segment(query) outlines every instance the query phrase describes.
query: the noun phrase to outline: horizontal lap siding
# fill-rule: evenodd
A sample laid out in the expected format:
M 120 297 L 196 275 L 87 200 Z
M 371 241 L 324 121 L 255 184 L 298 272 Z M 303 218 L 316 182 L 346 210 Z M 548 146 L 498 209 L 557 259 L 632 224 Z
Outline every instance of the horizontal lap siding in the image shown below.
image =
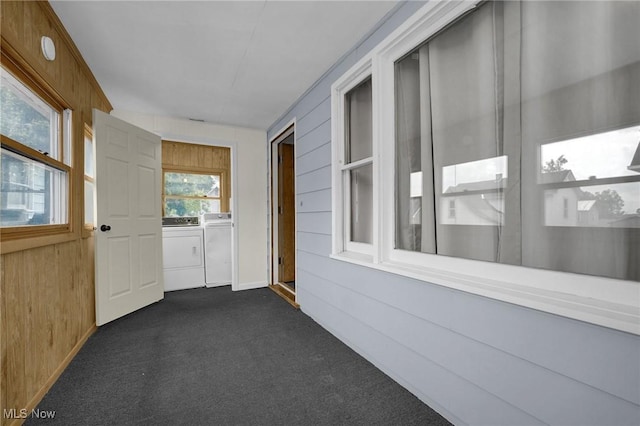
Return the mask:
M 287 123 L 296 118 L 297 269 L 296 282 L 301 309 L 359 353 L 446 417 L 458 424 L 595 424 L 639 424 L 640 409 L 640 340 L 636 336 L 522 307 L 331 259 L 331 139 L 330 88 L 334 81 L 415 11 L 421 4 L 410 2 L 404 4 L 365 41 L 350 52 L 297 102 L 269 131 L 270 138 Z

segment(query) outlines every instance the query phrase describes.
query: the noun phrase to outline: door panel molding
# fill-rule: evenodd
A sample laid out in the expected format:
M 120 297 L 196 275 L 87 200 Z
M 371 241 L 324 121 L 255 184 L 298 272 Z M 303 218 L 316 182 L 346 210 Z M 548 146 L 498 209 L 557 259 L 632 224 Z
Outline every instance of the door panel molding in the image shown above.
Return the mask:
M 95 234 L 96 325 L 101 325 L 162 299 L 164 295 L 164 286 L 162 270 L 162 236 L 160 194 L 161 190 L 161 142 L 160 137 L 95 109 L 93 114 L 96 173 L 96 224 L 98 228 Z

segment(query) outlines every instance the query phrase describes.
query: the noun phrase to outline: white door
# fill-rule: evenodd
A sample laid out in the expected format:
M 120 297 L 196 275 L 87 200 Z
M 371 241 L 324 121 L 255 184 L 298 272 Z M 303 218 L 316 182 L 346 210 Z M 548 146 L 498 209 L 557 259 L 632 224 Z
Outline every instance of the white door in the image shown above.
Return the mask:
M 96 155 L 96 216 L 95 247 L 96 291 L 96 324 L 101 325 L 162 299 L 164 295 L 162 260 L 161 186 L 161 141 L 160 137 L 95 109 L 93 109 L 94 144 Z

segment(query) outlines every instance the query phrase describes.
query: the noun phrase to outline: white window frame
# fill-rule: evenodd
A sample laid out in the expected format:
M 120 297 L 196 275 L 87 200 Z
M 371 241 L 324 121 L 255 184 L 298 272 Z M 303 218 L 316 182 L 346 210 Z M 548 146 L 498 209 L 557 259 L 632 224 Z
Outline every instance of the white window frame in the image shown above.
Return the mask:
M 458 290 L 635 334 L 640 336 L 640 283 L 631 281 L 518 266 L 394 249 L 395 215 L 395 80 L 394 63 L 461 16 L 475 8 L 480 2 L 441 1 L 428 3 L 400 26 L 366 56 L 336 81 L 332 87 L 332 191 L 333 213 L 331 258 L 377 269 Z M 373 83 L 373 188 L 374 192 L 373 243 L 369 251 L 346 244 L 344 228 L 346 201 L 342 179 L 344 147 L 344 94 L 370 75 Z
M 345 97 L 348 92 L 369 78 L 372 78 L 372 117 L 376 116 L 375 81 L 372 76 L 372 56 L 366 56 L 333 84 L 331 90 L 332 142 L 332 205 L 332 253 L 370 262 L 375 260 L 373 248 L 377 245 L 378 235 L 377 229 L 378 219 L 377 209 L 374 208 L 372 223 L 372 244 L 355 242 L 351 241 L 351 202 L 350 171 L 366 165 L 371 164 L 373 169 L 373 205 L 376 206 L 378 202 L 377 161 L 375 141 L 376 141 L 375 126 L 372 130 L 372 156 L 358 161 L 346 163 L 345 116 Z

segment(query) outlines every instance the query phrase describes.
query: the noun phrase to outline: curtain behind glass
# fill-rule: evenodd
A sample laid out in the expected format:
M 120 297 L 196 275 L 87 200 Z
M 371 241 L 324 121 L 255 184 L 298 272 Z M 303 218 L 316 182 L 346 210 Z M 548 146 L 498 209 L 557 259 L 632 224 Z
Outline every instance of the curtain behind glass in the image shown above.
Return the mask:
M 347 140 L 345 156 L 347 164 L 370 158 L 372 154 L 372 83 L 370 78 L 348 92 L 345 97 L 346 109 L 346 124 Z M 353 169 L 347 172 L 350 189 L 350 214 L 349 218 L 350 236 L 350 241 L 368 244 L 372 243 L 373 225 L 373 168 L 370 163 Z
M 396 184 L 396 238 L 395 247 L 399 249 L 435 253 L 435 225 L 433 219 L 434 207 L 430 100 L 428 46 L 424 45 L 396 64 Z
M 508 232 L 516 232 L 516 228 L 506 227 L 507 207 L 510 203 L 505 200 L 505 194 L 517 198 L 517 193 L 508 189 L 513 187 L 512 174 L 518 175 L 519 151 L 510 147 L 520 145 L 517 136 L 519 118 L 505 113 L 505 97 L 518 92 L 517 79 L 505 75 L 505 46 L 513 50 L 506 55 L 517 58 L 519 46 L 515 43 L 505 43 L 504 10 L 510 3 L 495 2 L 486 4 L 433 39 L 429 44 L 429 50 L 434 176 L 437 247 L 438 254 L 483 260 L 514 263 L 519 262 L 518 237 Z M 515 137 L 505 138 L 505 115 L 516 121 L 507 127 L 516 133 Z
M 640 66 L 640 2 L 526 2 L 522 4 L 523 29 L 522 40 L 522 92 L 523 158 L 528 159 L 523 164 L 523 265 L 635 280 L 640 280 L 640 209 L 640 182 L 618 183 L 615 178 L 633 179 L 639 173 L 627 170 L 640 140 Z M 624 201 L 622 209 L 609 209 L 601 194 L 613 194 L 613 190 Z M 590 152 L 601 152 L 600 156 L 589 156 Z
M 358 161 L 372 156 L 372 83 L 370 78 L 348 92 L 345 96 L 346 106 L 347 138 L 345 158 L 347 163 Z

